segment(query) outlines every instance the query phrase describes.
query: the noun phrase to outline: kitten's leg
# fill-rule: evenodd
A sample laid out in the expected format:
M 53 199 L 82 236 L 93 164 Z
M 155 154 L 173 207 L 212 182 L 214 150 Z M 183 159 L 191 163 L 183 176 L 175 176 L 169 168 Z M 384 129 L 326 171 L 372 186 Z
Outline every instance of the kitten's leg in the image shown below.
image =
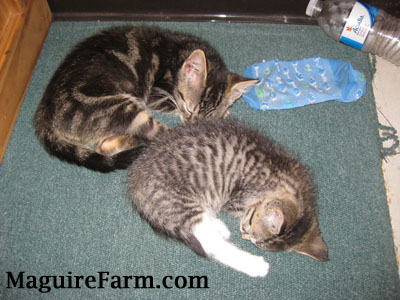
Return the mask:
M 223 238 L 223 239 L 228 240 L 230 237 L 230 232 L 226 225 L 220 220 L 217 218 L 211 218 L 212 222 L 213 222 L 214 226 L 218 232 Z
M 114 136 L 106 139 L 97 147 L 96 151 L 101 154 L 111 156 L 120 152 L 134 148 L 140 145 L 142 142 L 152 140 L 158 133 L 164 132 L 169 129 L 165 125 L 157 120 L 152 118 L 146 111 L 140 111 L 136 116 L 131 123 L 127 131 L 127 135 L 119 136 Z
M 268 273 L 269 265 L 261 256 L 256 256 L 239 249 L 235 246 L 227 241 L 220 232 L 222 221 L 217 222 L 215 218 L 207 214 L 203 214 L 202 221 L 194 226 L 193 230 L 193 234 L 200 243 L 207 256 L 248 275 L 253 277 L 264 276 Z M 219 225 L 215 225 L 219 223 Z M 227 229 L 225 225 L 225 229 Z
M 106 139 L 97 147 L 96 152 L 107 156 L 111 156 L 123 151 L 139 146 L 141 142 L 133 137 L 123 136 L 117 136 L 119 137 L 114 137 Z
M 140 111 L 137 115 L 127 130 L 127 131 L 141 140 L 148 141 L 153 139 L 157 135 L 168 130 L 168 127 L 148 114 L 146 111 Z

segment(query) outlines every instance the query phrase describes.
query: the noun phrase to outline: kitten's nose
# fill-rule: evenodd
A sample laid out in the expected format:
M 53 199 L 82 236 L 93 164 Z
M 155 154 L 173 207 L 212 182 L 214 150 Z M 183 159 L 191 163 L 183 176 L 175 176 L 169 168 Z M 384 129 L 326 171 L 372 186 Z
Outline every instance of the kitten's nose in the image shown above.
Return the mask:
M 250 237 L 247 233 L 243 232 L 242 235 L 242 239 L 249 240 L 250 240 Z
M 187 115 L 185 116 L 181 115 L 180 117 L 183 124 L 186 125 L 192 123 L 194 123 L 195 122 L 197 118 L 194 118 L 193 115 Z

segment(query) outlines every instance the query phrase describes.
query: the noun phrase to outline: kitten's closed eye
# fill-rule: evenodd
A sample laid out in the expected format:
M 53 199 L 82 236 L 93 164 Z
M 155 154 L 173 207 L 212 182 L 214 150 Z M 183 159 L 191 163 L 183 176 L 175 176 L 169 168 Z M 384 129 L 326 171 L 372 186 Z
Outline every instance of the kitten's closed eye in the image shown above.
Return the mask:
M 251 228 L 252 220 L 256 211 L 256 207 L 252 207 L 252 208 L 247 211 L 247 212 L 243 217 L 241 221 L 240 228 L 242 234 L 242 238 L 246 240 L 250 240 L 250 233 L 249 235 Z

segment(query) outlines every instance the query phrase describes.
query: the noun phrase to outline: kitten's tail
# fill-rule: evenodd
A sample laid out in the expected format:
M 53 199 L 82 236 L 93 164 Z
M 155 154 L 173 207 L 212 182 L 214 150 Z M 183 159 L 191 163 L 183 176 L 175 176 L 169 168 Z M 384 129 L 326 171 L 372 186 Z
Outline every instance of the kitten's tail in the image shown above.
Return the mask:
M 105 173 L 114 171 L 120 169 L 127 169 L 135 159 L 139 156 L 146 146 L 144 144 L 137 147 L 120 152 L 112 156 L 107 156 L 100 154 L 93 150 L 78 144 L 73 144 L 61 139 L 54 141 L 45 136 L 38 134 L 38 136 L 44 147 L 48 153 L 55 156 L 64 161 L 81 166 L 83 166 L 89 169 Z

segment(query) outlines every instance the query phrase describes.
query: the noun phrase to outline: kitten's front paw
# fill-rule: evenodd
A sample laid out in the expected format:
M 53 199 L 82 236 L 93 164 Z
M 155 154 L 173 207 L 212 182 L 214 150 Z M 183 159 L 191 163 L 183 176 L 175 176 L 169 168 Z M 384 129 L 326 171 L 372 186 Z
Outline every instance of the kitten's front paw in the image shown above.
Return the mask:
M 243 268 L 241 271 L 252 277 L 263 277 L 267 275 L 269 270 L 269 263 L 265 261 L 263 257 L 256 256 L 252 256 L 245 260 L 244 263 Z
M 221 235 L 224 240 L 228 240 L 230 238 L 230 234 L 231 234 L 229 230 L 225 224 L 220 220 L 219 219 L 215 219 L 214 221 L 213 219 L 213 224 L 220 235 Z

